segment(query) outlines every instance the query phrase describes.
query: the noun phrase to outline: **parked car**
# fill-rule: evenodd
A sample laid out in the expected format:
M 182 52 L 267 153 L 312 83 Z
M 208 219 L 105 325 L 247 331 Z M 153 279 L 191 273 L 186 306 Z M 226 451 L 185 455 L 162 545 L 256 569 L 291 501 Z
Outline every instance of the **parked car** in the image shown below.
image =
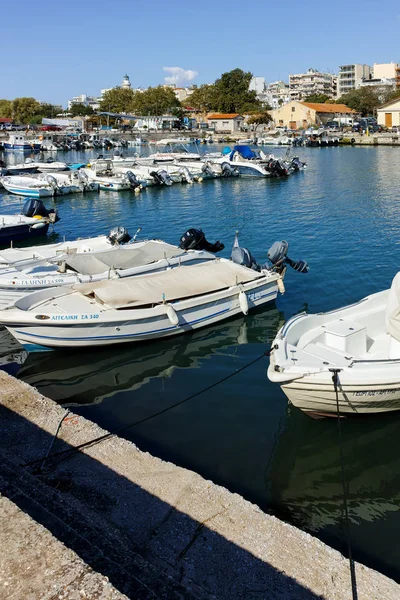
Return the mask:
M 43 125 L 41 128 L 42 131 L 62 131 L 62 128 L 54 125 Z

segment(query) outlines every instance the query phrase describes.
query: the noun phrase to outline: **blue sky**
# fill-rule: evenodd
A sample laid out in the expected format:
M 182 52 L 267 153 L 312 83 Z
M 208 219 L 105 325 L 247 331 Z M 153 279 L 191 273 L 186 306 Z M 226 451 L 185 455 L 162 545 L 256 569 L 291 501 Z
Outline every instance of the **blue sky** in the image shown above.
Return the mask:
M 128 73 L 134 87 L 160 84 L 171 74 L 163 71 L 163 67 L 177 67 L 199 73 L 191 82 L 198 84 L 212 82 L 223 72 L 238 67 L 270 80 L 287 79 L 289 73 L 303 72 L 311 67 L 336 73 L 340 64 L 400 61 L 400 7 L 392 1 L 374 2 L 340 0 L 326 4 L 316 0 L 276 2 L 233 0 L 228 2 L 205 0 L 199 2 L 176 0 L 117 0 L 107 3 L 74 0 L 58 3 L 47 0 L 20 1 L 3 3 L 2 12 L 0 98 L 11 99 L 18 96 L 32 96 L 40 100 L 66 105 L 68 98 L 83 93 L 98 96 L 100 89 L 119 85 L 124 74 Z

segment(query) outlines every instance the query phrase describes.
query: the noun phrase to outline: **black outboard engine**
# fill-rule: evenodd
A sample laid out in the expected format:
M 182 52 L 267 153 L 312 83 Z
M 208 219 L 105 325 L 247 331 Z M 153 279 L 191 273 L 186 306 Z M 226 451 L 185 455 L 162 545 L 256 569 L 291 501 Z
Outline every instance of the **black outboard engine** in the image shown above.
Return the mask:
M 227 177 L 239 176 L 239 171 L 229 163 L 224 161 L 221 165 L 222 176 Z
M 219 241 L 217 241 L 213 244 L 207 241 L 204 232 L 201 230 L 193 228 L 189 229 L 181 236 L 180 241 L 179 248 L 186 250 L 192 249 L 199 250 L 204 250 L 215 253 L 220 251 L 224 249 L 224 244 Z
M 277 272 L 281 273 L 285 268 L 287 264 L 297 271 L 303 273 L 307 273 L 309 270 L 308 264 L 304 261 L 301 260 L 295 261 L 289 258 L 287 255 L 289 245 L 287 241 L 282 241 L 280 242 L 275 242 L 269 250 L 267 255 L 268 259 L 273 265 L 272 269 Z
M 119 226 L 111 229 L 106 239 L 113 245 L 118 245 L 127 243 L 133 238 L 129 234 L 126 228 Z
M 46 209 L 46 208 L 41 200 L 31 198 L 26 201 L 22 209 L 22 214 L 27 217 L 31 218 L 36 216 L 38 217 L 47 218 L 53 223 L 54 223 L 60 220 L 57 213 L 56 209 Z
M 135 190 L 137 188 L 141 185 L 136 176 L 132 171 L 127 171 L 126 174 L 126 176 L 129 181 L 131 189 Z
M 153 177 L 154 180 L 157 185 L 165 185 L 169 186 L 173 183 L 171 178 L 167 171 L 160 169 L 161 170 L 157 171 L 150 172 L 150 176 Z

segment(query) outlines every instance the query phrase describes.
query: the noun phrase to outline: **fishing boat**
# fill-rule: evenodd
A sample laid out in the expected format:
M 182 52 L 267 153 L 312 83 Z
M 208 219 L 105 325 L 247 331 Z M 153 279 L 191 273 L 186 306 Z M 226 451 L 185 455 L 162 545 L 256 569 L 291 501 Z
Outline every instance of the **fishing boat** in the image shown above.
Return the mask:
M 38 140 L 28 140 L 24 134 L 9 134 L 9 139 L 3 142 L 3 146 L 5 150 L 24 151 L 41 150 L 41 142 Z
M 22 196 L 38 198 L 75 193 L 80 193 L 94 191 L 98 191 L 100 184 L 89 181 L 86 174 L 79 171 L 72 171 L 69 173 L 62 173 L 44 174 L 28 176 L 7 176 L 2 178 L 2 183 L 5 189 L 11 193 Z
M 13 215 L 0 215 L 0 245 L 7 245 L 15 241 L 29 239 L 39 236 L 46 235 L 49 226 L 59 220 L 55 209 L 47 210 L 41 201 L 28 200 L 23 207 L 21 214 Z
M 276 242 L 267 253 L 272 266 L 259 266 L 248 250 L 240 247 L 236 236 L 230 260 L 224 258 L 204 261 L 192 266 L 179 265 L 175 268 L 128 278 L 76 284 L 69 288 L 63 286 L 35 292 L 24 296 L 0 312 L 0 321 L 21 344 L 31 350 L 44 349 L 90 347 L 158 339 L 175 335 L 213 324 L 241 313 L 247 315 L 250 310 L 275 299 L 279 290 L 283 292 L 283 279 L 288 259 L 286 242 Z M 181 238 L 181 247 L 188 249 L 201 233 L 197 230 L 188 230 Z M 298 261 L 296 270 L 306 273 L 309 267 L 302 261 Z
M 51 244 L 37 245 L 20 248 L 11 247 L 0 251 L 0 269 L 13 266 L 17 269 L 22 269 L 29 264 L 34 263 L 40 265 L 45 262 L 49 262 L 55 259 L 62 254 L 82 254 L 106 250 L 115 244 L 121 245 L 128 242 L 132 239 L 127 230 L 123 227 L 116 227 L 111 229 L 107 236 L 103 235 L 90 238 L 81 238 L 71 241 L 64 240 L 61 242 Z M 133 238 L 135 240 L 141 228 L 139 228 Z
M 43 261 L 36 260 L 20 262 L 0 269 L 0 309 L 16 301 L 23 296 L 34 291 L 46 289 L 50 287 L 70 286 L 80 283 L 89 283 L 106 280 L 117 280 L 147 273 L 153 273 L 183 265 L 191 265 L 210 260 L 215 260 L 215 255 L 209 251 L 193 249 L 186 251 L 178 247 L 159 240 L 143 240 L 121 246 L 117 244 L 95 251 L 77 253 L 75 249 L 68 248 L 64 253 L 58 253 L 56 257 Z
M 219 163 L 226 169 L 230 168 L 238 172 L 241 177 L 270 177 L 287 176 L 290 172 L 285 164 L 280 160 L 272 156 L 268 157 L 261 151 L 252 149 L 246 145 L 237 145 L 231 150 L 227 147 L 222 156 L 214 161 Z
M 101 189 L 108 191 L 118 191 L 131 189 L 138 192 L 144 187 L 145 183 L 144 181 L 139 181 L 132 172 L 129 167 L 119 172 L 115 170 L 112 159 L 98 159 L 93 161 L 85 168 L 81 169 L 81 172 L 86 174 L 88 180 L 98 184 Z
M 303 313 L 292 317 L 279 331 L 273 343 L 268 375 L 271 381 L 279 383 L 292 404 L 311 415 L 322 416 L 336 414 L 358 414 L 400 410 L 400 272 L 394 279 L 390 289 L 370 295 L 357 303 L 331 312 L 307 315 Z

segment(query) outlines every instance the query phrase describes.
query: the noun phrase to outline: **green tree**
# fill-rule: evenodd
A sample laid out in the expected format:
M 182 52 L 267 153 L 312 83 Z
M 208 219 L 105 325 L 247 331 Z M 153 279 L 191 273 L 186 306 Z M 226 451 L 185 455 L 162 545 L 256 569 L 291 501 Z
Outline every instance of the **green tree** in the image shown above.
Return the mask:
M 11 118 L 12 116 L 12 101 L 4 99 L 0 99 L 0 117 L 5 118 Z
M 262 106 L 261 102 L 257 99 L 255 91 L 250 91 L 249 86 L 252 76 L 252 72 L 245 72 L 238 68 L 229 72 L 223 73 L 220 78 L 215 81 L 216 99 L 217 104 L 216 109 L 221 112 L 232 113 L 246 112 L 250 109 L 255 110 L 260 110 Z
M 338 103 L 344 104 L 365 116 L 372 115 L 377 107 L 382 103 L 379 93 L 375 90 L 369 87 L 363 87 L 352 91 L 351 91 L 339 98 Z
M 332 103 L 333 101 L 334 100 L 327 95 L 325 94 L 320 93 L 322 94 L 312 94 L 308 96 L 303 100 L 304 102 L 317 103 Z
M 133 102 L 135 94 L 132 90 L 127 88 L 116 87 L 106 92 L 105 93 L 100 103 L 100 111 L 103 112 L 127 113 L 132 110 Z
M 263 112 L 256 113 L 250 116 L 247 122 L 250 124 L 257 124 L 255 125 L 263 124 L 267 124 L 271 122 L 272 121 L 272 117 L 271 116 L 267 111 L 263 111 Z
M 217 96 L 216 89 L 214 84 L 204 84 L 199 87 L 184 101 L 184 105 L 189 108 L 192 108 L 196 110 L 200 110 L 202 112 L 209 112 L 217 109 Z
M 16 98 L 12 101 L 12 116 L 13 120 L 17 122 L 22 124 L 26 124 L 30 122 L 34 117 L 40 114 L 40 103 L 36 99 L 29 97 L 22 97 Z
M 135 92 L 133 102 L 133 113 L 140 115 L 149 115 L 160 116 L 166 114 L 171 114 L 174 109 L 181 108 L 181 104 L 176 97 L 172 88 L 160 86 L 155 87 L 150 87 L 146 90 L 142 92 Z
M 83 104 L 79 103 L 75 104 L 72 104 L 68 111 L 72 116 L 89 116 L 94 114 L 94 110 L 91 106 L 87 106 Z
M 63 108 L 59 105 L 54 105 L 50 103 L 42 102 L 40 105 L 39 113 L 41 117 L 48 118 L 56 118 L 58 114 L 63 112 Z

